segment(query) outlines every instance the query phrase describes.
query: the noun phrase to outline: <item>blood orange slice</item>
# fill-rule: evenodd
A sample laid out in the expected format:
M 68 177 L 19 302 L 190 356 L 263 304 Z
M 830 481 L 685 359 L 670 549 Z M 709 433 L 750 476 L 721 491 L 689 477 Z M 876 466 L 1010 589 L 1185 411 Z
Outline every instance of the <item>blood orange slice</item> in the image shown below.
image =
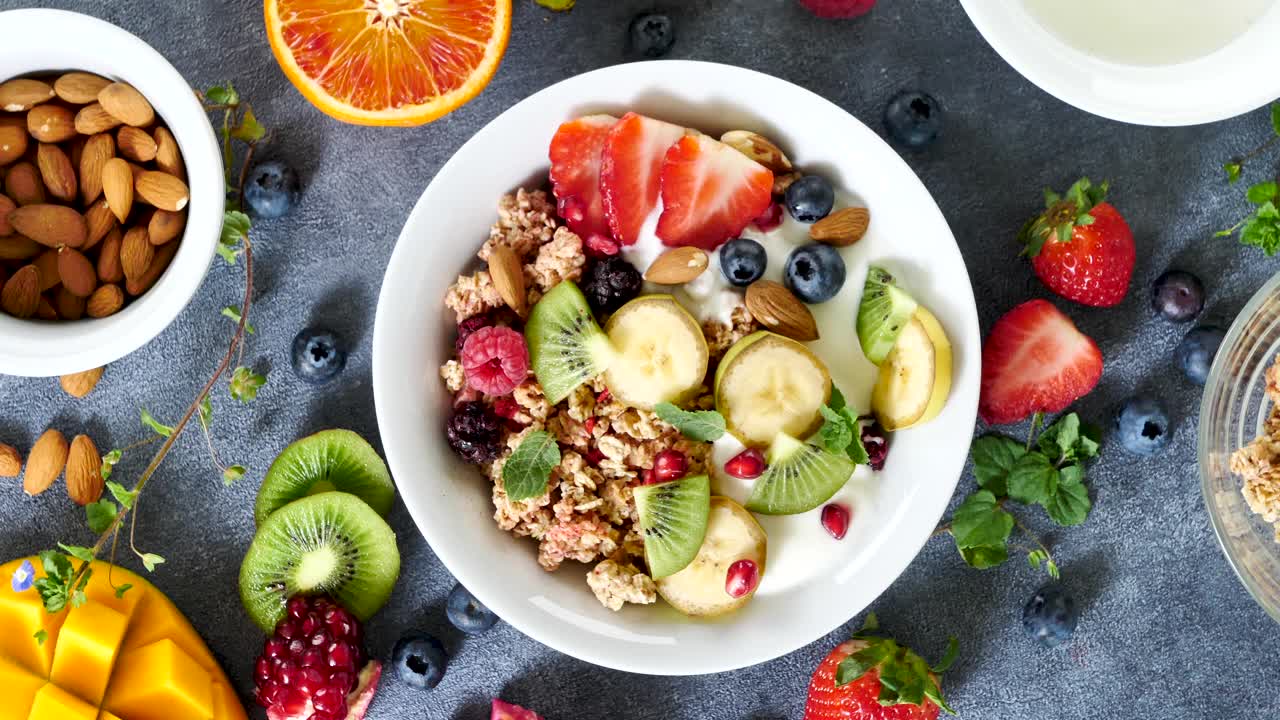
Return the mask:
M 418 125 L 427 123 L 465 104 L 485 87 L 495 71 L 506 48 L 510 30 L 511 0 L 265 0 L 266 27 L 273 53 L 288 78 L 313 105 L 339 120 L 364 125 Z

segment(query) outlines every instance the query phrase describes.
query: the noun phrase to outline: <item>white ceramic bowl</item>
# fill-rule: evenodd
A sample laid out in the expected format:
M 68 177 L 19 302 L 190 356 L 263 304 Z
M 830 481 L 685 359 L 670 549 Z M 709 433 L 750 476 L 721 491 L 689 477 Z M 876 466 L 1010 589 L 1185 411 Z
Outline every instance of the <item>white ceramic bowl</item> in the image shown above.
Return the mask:
M 1119 121 L 1152 126 L 1183 126 L 1217 121 L 1253 110 L 1280 96 L 1280 75 L 1256 72 L 1256 68 L 1268 68 L 1280 63 L 1280 44 L 1274 41 L 1280 30 L 1280 2 L 1268 9 L 1248 30 L 1215 52 L 1180 64 L 1147 66 L 1120 64 L 1095 57 L 1068 44 L 1038 22 L 1020 0 L 960 0 L 973 23 L 997 53 L 1027 79 L 1055 97 L 1088 112 Z
M 165 58 L 139 38 L 105 21 L 72 12 L 37 9 L 0 12 L 5 41 L 0 47 L 0 80 L 24 75 L 81 69 L 132 84 L 148 99 L 174 135 L 180 147 L 186 167 L 191 198 L 185 234 L 171 265 L 151 289 L 109 318 L 53 323 L 17 319 L 0 313 L 0 373 L 33 376 L 55 376 L 102 366 L 135 350 L 162 332 L 188 303 L 205 276 L 219 238 L 224 205 L 223 165 L 218 144 L 206 115 L 188 83 Z
M 785 81 L 744 69 L 702 62 L 666 61 L 608 67 L 560 82 L 510 108 L 468 141 L 438 173 L 409 216 L 389 264 L 378 306 L 373 345 L 373 381 L 378 421 L 387 458 L 404 501 L 433 550 L 463 585 L 513 626 L 548 646 L 597 665 L 650 674 L 685 675 L 724 671 L 772 659 L 815 640 L 860 612 L 899 576 L 930 536 L 954 491 L 973 434 L 980 375 L 979 329 L 971 286 L 960 252 L 940 211 L 908 166 L 872 131 L 831 102 Z M 546 183 L 548 143 L 559 123 L 586 112 L 621 113 L 634 110 L 718 135 L 724 130 L 750 128 L 781 143 L 798 165 L 826 175 L 837 186 L 860 196 L 873 211 L 872 230 L 864 240 L 874 256 L 900 271 L 908 288 L 939 316 L 955 347 L 954 391 L 943 414 L 930 424 L 895 435 L 875 506 L 855 508 L 859 541 L 826 542 L 828 571 L 786 587 L 772 586 L 768 569 L 756 598 L 742 611 L 714 622 L 689 620 L 665 605 L 631 606 L 616 614 L 602 607 L 584 582 L 589 566 L 568 563 L 556 573 L 545 573 L 535 561 L 536 543 L 504 533 L 493 522 L 489 482 L 453 454 L 443 432 L 452 401 L 436 372 L 454 345 L 454 318 L 441 301 L 459 272 L 469 270 L 495 216 L 498 198 L 520 186 L 537 187 Z M 850 316 L 848 342 L 856 348 Z

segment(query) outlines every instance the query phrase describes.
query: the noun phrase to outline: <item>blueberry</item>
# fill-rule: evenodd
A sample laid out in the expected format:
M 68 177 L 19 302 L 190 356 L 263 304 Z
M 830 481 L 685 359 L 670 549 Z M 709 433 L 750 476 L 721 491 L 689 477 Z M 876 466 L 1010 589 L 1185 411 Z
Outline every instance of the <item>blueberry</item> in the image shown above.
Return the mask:
M 890 137 L 893 141 L 904 147 L 915 150 L 922 149 L 932 143 L 940 133 L 942 121 L 942 108 L 935 99 L 926 93 L 915 91 L 902 91 L 889 100 L 884 112 L 883 121 Z
M 262 218 L 278 218 L 288 213 L 296 203 L 300 194 L 300 183 L 297 175 L 292 168 L 277 161 L 269 161 L 254 166 L 246 180 L 244 197 L 249 210 L 255 215 Z
M 1130 399 L 1123 404 L 1115 419 L 1115 429 L 1121 445 L 1129 452 L 1140 455 L 1151 455 L 1168 445 L 1170 427 L 1167 413 L 1157 400 L 1147 396 L 1141 396 Z
M 1200 385 L 1206 384 L 1210 368 L 1217 351 L 1225 336 L 1225 332 L 1222 328 L 1214 326 L 1201 326 L 1190 330 L 1175 350 L 1175 359 L 1178 366 L 1190 380 Z
M 640 294 L 643 284 L 643 277 L 639 271 L 626 260 L 619 256 L 612 256 L 590 263 L 583 275 L 580 287 L 590 306 L 598 312 L 605 313 L 613 312 Z
M 304 381 L 314 384 L 322 384 L 329 381 L 345 368 L 346 354 L 338 337 L 331 331 L 321 328 L 310 327 L 304 329 L 294 338 L 292 346 L 292 366 L 296 375 Z
M 838 251 L 833 247 L 822 244 L 811 244 L 794 249 L 788 256 L 784 270 L 784 284 L 801 300 L 807 303 L 814 304 L 825 302 L 836 295 L 844 284 L 846 275 L 845 264 Z
M 498 619 L 497 615 L 482 604 L 463 586 L 459 583 L 454 586 L 447 599 L 446 613 L 449 620 L 455 627 L 465 633 L 473 635 L 481 634 L 494 626 Z
M 745 238 L 737 238 L 725 243 L 720 249 L 720 266 L 723 274 L 730 284 L 744 288 L 762 277 L 767 266 L 767 254 L 761 243 Z
M 827 216 L 834 206 L 834 191 L 829 182 L 820 176 L 806 175 L 793 182 L 787 189 L 784 199 L 788 211 L 795 220 L 804 223 L 813 223 Z
M 447 662 L 447 655 L 441 642 L 433 636 L 423 633 L 415 632 L 403 635 L 394 647 L 392 659 L 397 675 L 401 681 L 412 687 L 422 689 L 431 689 L 436 687 L 444 676 Z
M 1028 601 L 1023 610 L 1023 624 L 1028 633 L 1047 647 L 1055 647 L 1069 640 L 1078 624 L 1078 614 L 1073 600 L 1058 583 L 1050 583 L 1042 588 Z
M 1152 304 L 1155 311 L 1164 318 L 1173 322 L 1185 322 L 1191 320 L 1202 311 L 1204 303 L 1204 288 L 1199 278 L 1188 272 L 1177 270 L 1170 270 L 1161 275 L 1154 283 Z
M 635 52 L 646 57 L 655 58 L 666 55 L 671 49 L 675 42 L 675 33 L 673 24 L 669 16 L 659 13 L 646 13 L 638 16 L 632 21 L 630 28 L 630 38 L 632 46 Z

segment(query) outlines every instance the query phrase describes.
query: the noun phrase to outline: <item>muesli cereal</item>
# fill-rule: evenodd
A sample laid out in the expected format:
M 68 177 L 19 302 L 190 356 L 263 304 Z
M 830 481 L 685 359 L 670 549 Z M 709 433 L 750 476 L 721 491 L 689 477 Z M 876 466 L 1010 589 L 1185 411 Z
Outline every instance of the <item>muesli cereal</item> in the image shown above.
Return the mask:
M 1230 459 L 1230 470 L 1242 478 L 1242 494 L 1249 508 L 1264 521 L 1273 525 L 1275 530 L 1275 541 L 1280 544 L 1280 356 L 1265 373 L 1267 398 L 1274 404 L 1271 413 L 1264 425 L 1264 433 L 1249 444 L 1233 453 Z

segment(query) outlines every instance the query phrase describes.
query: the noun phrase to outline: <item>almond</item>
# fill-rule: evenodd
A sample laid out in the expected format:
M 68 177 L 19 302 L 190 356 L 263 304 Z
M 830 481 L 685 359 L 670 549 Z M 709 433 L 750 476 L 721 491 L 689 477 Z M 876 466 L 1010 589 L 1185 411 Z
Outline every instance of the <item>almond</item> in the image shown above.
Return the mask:
M 177 141 L 168 129 L 162 126 L 155 129 L 155 140 L 157 147 L 155 159 L 156 164 L 159 169 L 180 179 L 185 179 L 185 167 Z
M 147 228 L 139 226 L 130 229 L 124 234 L 120 252 L 120 261 L 125 278 L 131 282 L 138 280 L 145 274 L 155 256 L 155 247 L 149 242 Z
M 746 306 L 751 315 L 769 330 L 799 341 L 811 341 L 819 339 L 819 335 L 815 320 L 807 307 L 781 284 L 766 280 L 758 280 L 748 287 L 745 298 Z
M 19 112 L 28 110 L 55 97 L 54 89 L 46 83 L 38 80 L 27 78 L 17 78 L 0 83 L 0 110 L 11 112 Z
M 95 267 L 82 253 L 75 249 L 63 246 L 58 252 L 58 272 L 62 286 L 75 296 L 88 297 L 97 286 L 97 279 Z
M 46 249 L 31 262 L 36 268 L 39 274 L 39 291 L 42 293 L 55 287 L 61 282 L 58 270 L 58 251 L 54 249 Z
M 36 313 L 40 299 L 39 272 L 34 265 L 27 265 L 16 271 L 6 282 L 0 292 L 0 310 L 12 316 L 22 319 L 30 318 Z
M 94 389 L 104 373 L 105 367 L 99 367 L 81 372 L 61 376 L 59 381 L 62 388 L 68 395 L 77 398 L 83 398 Z
M 69 497 L 81 507 L 97 501 L 101 497 L 104 487 L 104 480 L 101 474 L 102 458 L 93 441 L 87 435 L 76 435 L 71 443 L 66 464 L 66 485 Z
M 81 248 L 87 250 L 96 246 L 118 222 L 106 199 L 104 198 L 93 203 L 84 213 L 87 229 L 86 243 Z
M 119 222 L 124 223 L 132 209 L 134 198 L 134 184 L 133 173 L 128 162 L 122 158 L 113 158 L 106 162 L 103 169 L 102 180 L 103 192 L 107 201 L 108 205 Z
M 31 496 L 38 495 L 48 489 L 62 472 L 67 462 L 69 451 L 69 445 L 64 435 L 56 429 L 50 428 L 42 434 L 30 451 L 24 474 L 24 491 Z
M 127 279 L 125 287 L 128 293 L 133 296 L 141 295 L 151 288 L 167 268 L 178 250 L 180 243 L 170 243 L 155 248 L 154 258 L 147 270 L 139 279 Z
M 51 301 L 46 296 L 41 296 L 38 301 L 37 308 L 34 317 L 40 320 L 47 321 L 57 321 L 59 318 L 57 311 Z
M 120 310 L 124 302 L 124 293 L 118 285 L 112 284 L 103 284 L 87 300 L 85 312 L 90 318 L 102 318 L 107 317 Z
M 16 208 L 17 204 L 5 195 L 0 194 L 0 237 L 11 235 L 14 231 L 11 224 L 8 221 L 7 217 L 9 213 Z
M 23 161 L 13 164 L 8 170 L 5 180 L 5 194 L 20 206 L 44 203 L 47 199 L 46 193 L 37 168 L 32 163 Z
M 721 136 L 720 141 L 734 148 L 743 154 L 776 173 L 788 172 L 792 170 L 792 164 L 780 148 L 766 138 L 751 131 L 737 130 L 727 132 Z
M 35 107 L 27 113 L 27 127 L 29 134 L 40 142 L 51 143 L 57 143 L 66 141 L 74 137 L 77 133 L 75 125 L 75 116 L 72 111 L 60 105 L 47 104 Z
M 65 152 L 57 145 L 41 142 L 38 147 L 37 154 L 37 166 L 40 171 L 42 180 L 48 192 L 56 198 L 65 202 L 72 202 L 76 199 L 78 187 L 76 173 L 71 161 Z
M 657 284 L 676 285 L 692 281 L 706 271 L 709 261 L 708 255 L 700 248 L 689 246 L 670 249 L 658 256 L 645 272 L 644 279 Z
M 0 477 L 4 477 L 9 478 L 16 477 L 22 472 L 22 458 L 20 453 L 16 449 L 9 445 L 0 443 Z
M 59 98 L 67 102 L 78 105 L 83 105 L 95 102 L 102 89 L 111 84 L 110 80 L 93 74 L 82 72 L 70 72 L 62 75 L 54 82 L 53 89 Z
M 106 112 L 128 125 L 139 127 L 148 126 L 154 121 L 155 117 L 154 111 L 151 105 L 141 93 L 132 86 L 125 83 L 115 82 L 105 87 L 99 92 L 98 101 Z
M 181 235 L 185 227 L 186 217 L 186 211 L 174 212 L 163 210 L 156 210 L 148 223 L 148 235 L 150 242 L 154 245 L 163 245 L 173 240 Z
M 99 253 L 96 266 L 98 278 L 101 283 L 118 283 L 124 281 L 124 276 L 122 268 L 120 255 L 123 237 L 120 227 L 116 226 L 111 229 L 104 238 Z
M 179 211 L 187 206 L 189 199 L 189 192 L 185 182 L 167 173 L 156 171 L 145 171 L 135 181 L 135 191 L 137 196 L 151 205 L 160 209 L 172 211 Z
M 773 183 L 772 192 L 774 196 L 781 196 L 785 194 L 790 185 L 803 176 L 798 172 L 791 172 L 787 173 L 775 174 Z
M 105 132 L 121 125 L 122 121 L 109 114 L 100 103 L 96 102 L 85 106 L 79 110 L 75 117 L 74 122 L 75 129 L 81 134 L 92 135 Z
M 143 130 L 130 126 L 124 126 L 118 131 L 117 142 L 122 156 L 136 162 L 143 163 L 149 162 L 156 158 L 157 144 L 149 134 Z
M 14 234 L 8 236 L 0 237 L 0 260 L 24 260 L 34 257 L 42 252 L 45 247 L 23 236 Z
M 521 317 L 525 317 L 528 309 L 527 300 L 527 289 L 520 259 L 507 244 L 495 244 L 490 253 L 488 269 L 496 290 L 505 303 Z
M 107 162 L 115 156 L 115 141 L 109 133 L 100 133 L 86 139 L 78 165 L 79 169 L 80 193 L 83 204 L 87 206 L 101 195 L 103 170 Z
M 837 247 L 844 247 L 855 243 L 862 239 L 868 229 L 870 220 L 869 209 L 860 207 L 849 207 L 836 210 L 810 226 L 810 236 L 813 240 Z
M 84 314 L 86 303 L 86 298 L 74 295 L 64 287 L 60 287 L 55 292 L 53 304 L 60 318 L 69 321 L 79 320 Z
M 15 161 L 23 156 L 27 149 L 29 141 L 29 137 L 24 123 L 18 118 L 0 118 L 0 167 L 4 166 Z
M 9 214 L 9 221 L 17 232 L 48 247 L 67 246 L 77 248 L 83 245 L 87 238 L 87 227 L 84 217 L 74 209 L 65 206 L 46 204 L 35 204 L 17 208 Z

